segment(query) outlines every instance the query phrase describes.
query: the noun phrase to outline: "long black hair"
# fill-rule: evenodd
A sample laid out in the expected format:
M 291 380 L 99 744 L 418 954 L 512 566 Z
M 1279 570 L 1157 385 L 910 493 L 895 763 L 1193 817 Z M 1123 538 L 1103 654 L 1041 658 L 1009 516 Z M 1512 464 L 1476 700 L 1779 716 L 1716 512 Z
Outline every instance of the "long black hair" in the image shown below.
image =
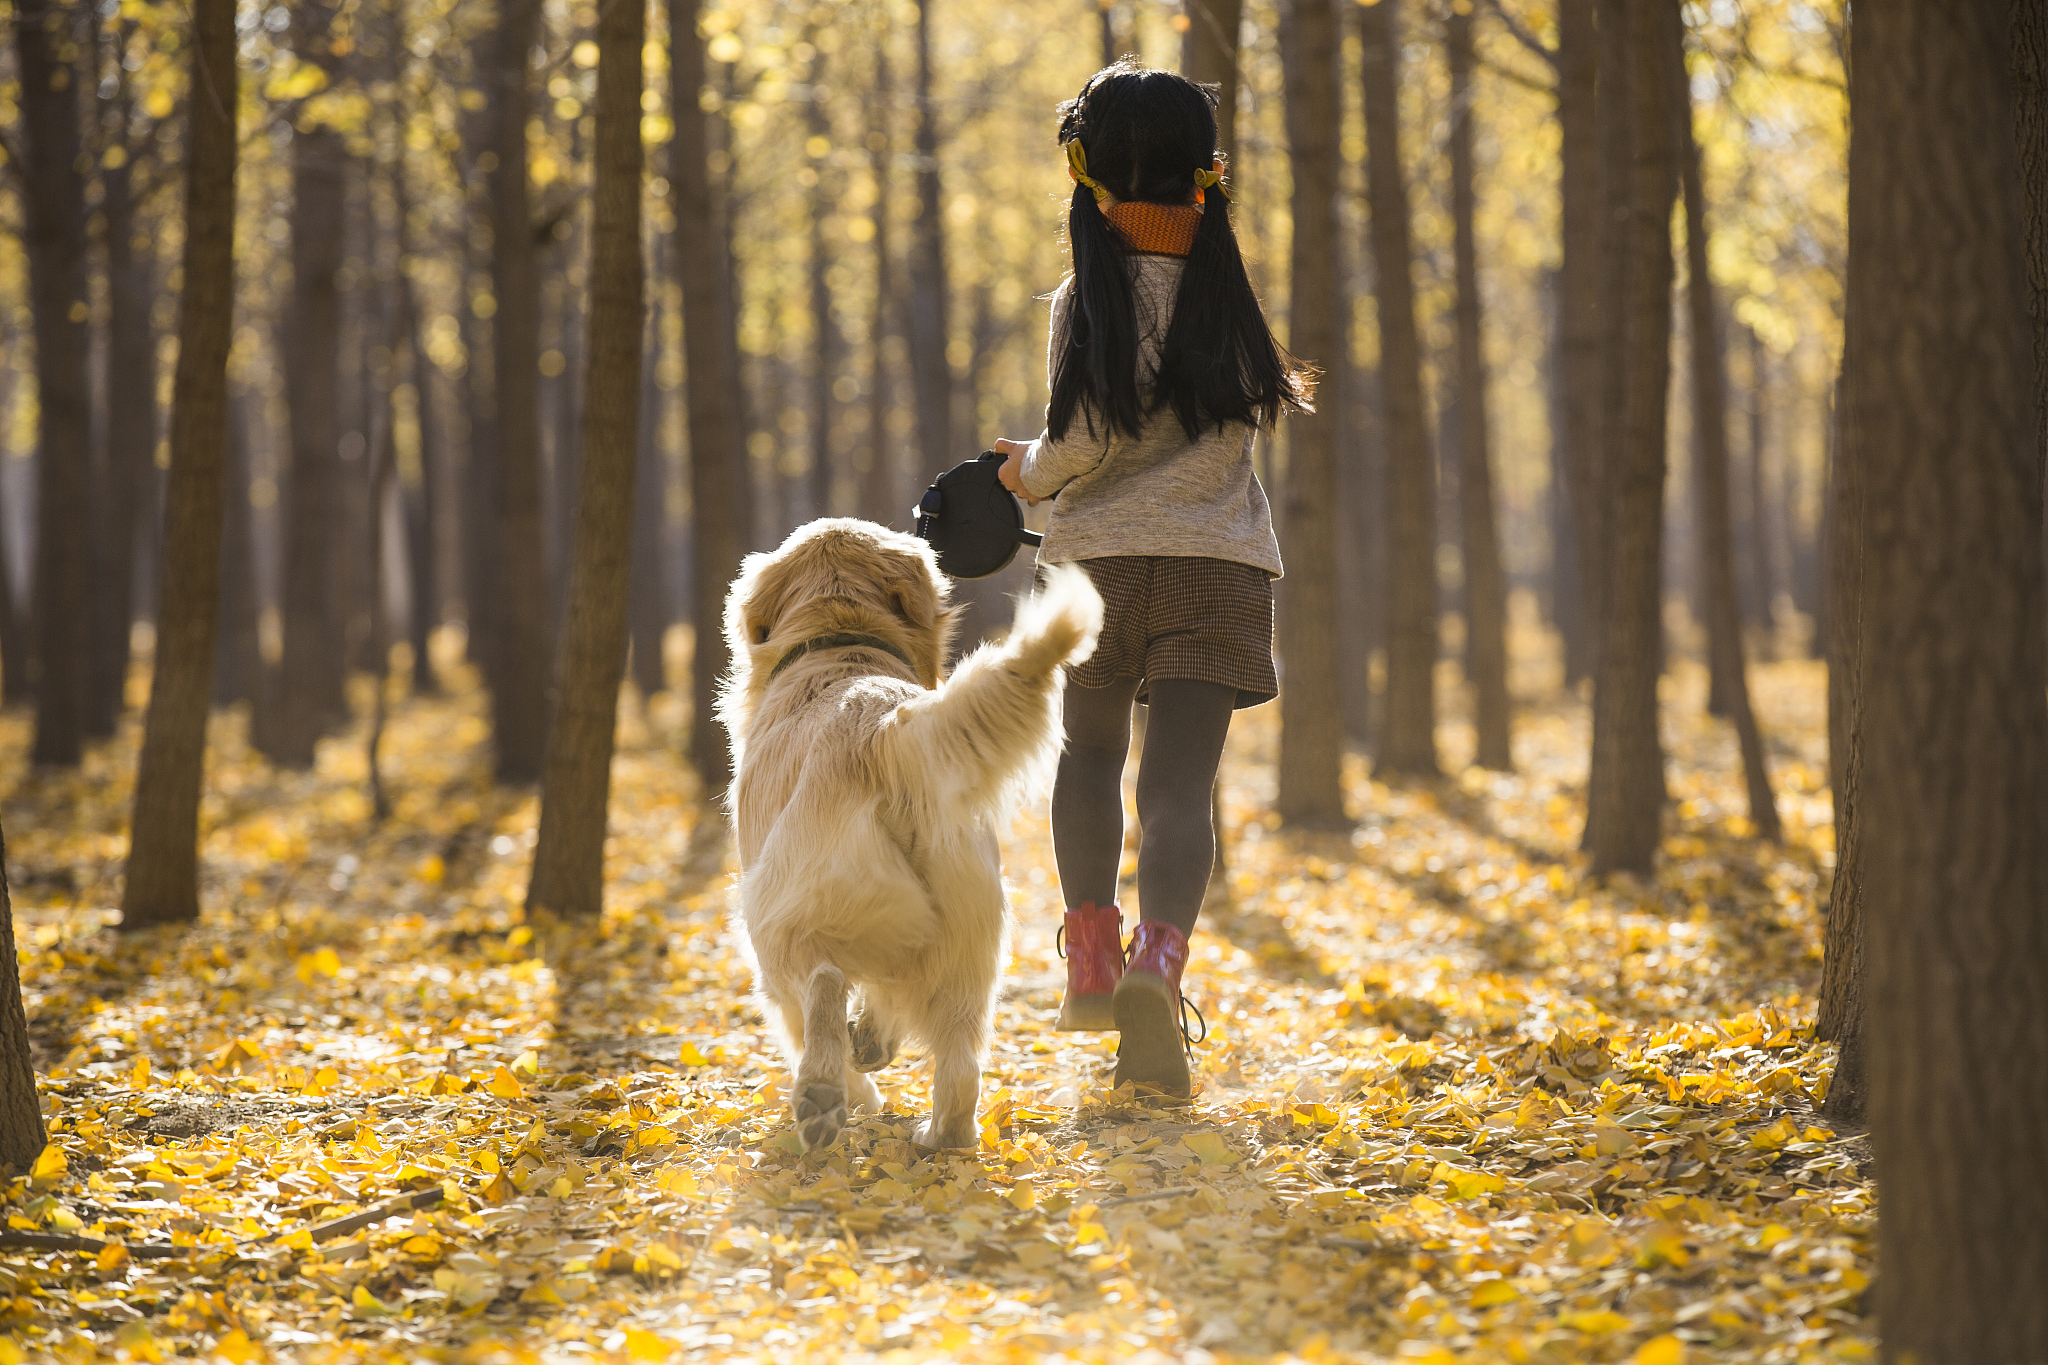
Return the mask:
M 1132 267 L 1122 237 L 1106 219 L 1089 186 L 1076 183 L 1069 213 L 1073 274 L 1065 344 L 1053 356 L 1048 428 L 1055 441 L 1064 438 L 1078 410 L 1093 435 L 1098 414 L 1110 431 L 1138 435 L 1149 413 L 1170 407 L 1191 440 L 1207 427 L 1232 422 L 1272 424 L 1282 407 L 1308 410 L 1313 386 L 1308 372 L 1280 349 L 1265 320 L 1230 224 L 1228 201 L 1220 186 L 1207 192 L 1194 242 L 1183 269 L 1148 404 L 1138 393 L 1138 333 Z M 1126 58 L 1091 77 L 1078 96 L 1060 107 L 1059 142 L 1081 141 L 1089 176 L 1119 200 L 1190 206 L 1196 194 L 1195 175 L 1217 161 L 1216 91 L 1171 72 L 1145 69 Z

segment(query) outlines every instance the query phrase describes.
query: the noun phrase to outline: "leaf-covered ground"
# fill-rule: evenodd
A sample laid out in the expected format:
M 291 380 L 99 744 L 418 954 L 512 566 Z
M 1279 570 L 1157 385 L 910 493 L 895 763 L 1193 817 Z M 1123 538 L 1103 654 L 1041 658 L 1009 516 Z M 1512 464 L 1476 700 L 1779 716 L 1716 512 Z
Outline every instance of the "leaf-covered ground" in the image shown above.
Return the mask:
M 276 774 L 248 753 L 236 718 L 217 721 L 205 813 L 208 916 L 191 932 L 122 940 L 112 929 L 134 727 L 74 776 L 26 776 L 26 718 L 0 717 L 1 813 L 52 1149 L 6 1192 L 9 1229 L 107 1242 L 98 1252 L 0 1248 L 0 1358 L 758 1359 L 1387 1359 L 1449 1361 L 1781 1361 L 1867 1358 L 1873 1209 L 1866 1148 L 1813 1114 L 1832 1054 L 1809 1034 L 1830 836 L 1817 665 L 1758 669 L 1789 845 L 1746 841 L 1731 738 L 1701 714 L 1697 673 L 1666 682 L 1673 816 L 1656 885 L 1590 887 L 1574 851 L 1587 742 L 1585 708 L 1565 700 L 1518 718 L 1517 771 L 1392 790 L 1350 769 L 1355 834 L 1292 835 L 1268 817 L 1274 708 L 1242 715 L 1225 769 L 1230 892 L 1197 934 L 1186 989 L 1210 1021 L 1191 1108 L 1145 1109 L 1105 1090 L 1114 1037 L 1058 1034 L 1057 896 L 1042 808 L 1019 815 L 1004 843 L 1019 929 L 985 1081 L 980 1152 L 922 1156 L 905 1140 L 929 1079 L 914 1055 L 879 1076 L 890 1112 L 860 1120 L 830 1153 L 799 1155 L 784 1108 L 785 1066 L 767 1044 L 725 917 L 730 866 L 674 749 L 681 719 L 671 699 L 624 707 L 603 930 L 528 924 L 518 907 L 537 813 L 533 798 L 490 788 L 477 696 L 402 704 L 386 745 L 394 816 L 371 827 L 359 733 L 325 745 L 315 774 Z M 321 1225 L 404 1198 L 423 1206 L 341 1233 Z M 1443 744 L 1455 771 L 1470 733 L 1450 723 Z

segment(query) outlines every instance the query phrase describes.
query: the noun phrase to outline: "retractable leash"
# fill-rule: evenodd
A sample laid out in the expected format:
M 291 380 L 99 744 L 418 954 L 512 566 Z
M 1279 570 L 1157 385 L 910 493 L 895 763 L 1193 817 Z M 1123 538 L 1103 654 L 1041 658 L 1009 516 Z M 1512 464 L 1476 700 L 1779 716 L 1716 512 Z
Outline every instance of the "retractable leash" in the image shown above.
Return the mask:
M 1000 483 L 999 472 L 1005 458 L 991 450 L 942 474 L 925 492 L 916 507 L 915 533 L 933 547 L 941 570 L 954 579 L 979 579 L 999 572 L 1012 562 L 1020 546 L 1039 546 L 1043 537 L 1025 528 L 1023 505 L 1016 495 Z

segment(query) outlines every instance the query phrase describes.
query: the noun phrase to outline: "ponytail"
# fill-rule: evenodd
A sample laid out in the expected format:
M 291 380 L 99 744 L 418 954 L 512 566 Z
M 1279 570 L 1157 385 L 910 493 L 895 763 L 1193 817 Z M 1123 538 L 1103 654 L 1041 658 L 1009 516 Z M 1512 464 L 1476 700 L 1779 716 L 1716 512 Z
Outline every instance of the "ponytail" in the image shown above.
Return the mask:
M 1047 429 L 1054 440 L 1064 440 L 1078 409 L 1091 437 L 1141 433 L 1144 413 L 1139 401 L 1135 371 L 1138 345 L 1135 297 L 1130 268 L 1121 250 L 1117 234 L 1105 218 L 1090 187 L 1076 183 L 1067 219 L 1074 266 L 1064 340 L 1055 338 Z M 1097 434 L 1094 421 L 1100 414 L 1106 430 Z

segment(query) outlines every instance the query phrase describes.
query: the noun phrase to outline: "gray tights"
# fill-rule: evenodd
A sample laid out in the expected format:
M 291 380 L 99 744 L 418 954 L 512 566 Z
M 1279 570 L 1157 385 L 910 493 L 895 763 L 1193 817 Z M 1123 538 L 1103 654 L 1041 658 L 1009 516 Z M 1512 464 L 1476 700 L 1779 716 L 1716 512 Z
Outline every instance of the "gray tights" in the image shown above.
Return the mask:
M 1137 785 L 1137 807 L 1143 838 L 1139 859 L 1138 892 L 1143 919 L 1168 921 L 1188 934 L 1196 924 L 1214 857 L 1211 792 L 1236 697 L 1235 687 L 1192 680 L 1162 679 L 1150 683 L 1148 720 Z M 1104 688 L 1067 687 L 1064 696 L 1066 745 L 1059 764 L 1051 807 L 1054 847 L 1064 903 L 1072 907 L 1088 900 L 1104 907 L 1116 901 L 1124 822 L 1120 782 L 1130 742 L 1132 710 L 1139 680 L 1121 678 Z

